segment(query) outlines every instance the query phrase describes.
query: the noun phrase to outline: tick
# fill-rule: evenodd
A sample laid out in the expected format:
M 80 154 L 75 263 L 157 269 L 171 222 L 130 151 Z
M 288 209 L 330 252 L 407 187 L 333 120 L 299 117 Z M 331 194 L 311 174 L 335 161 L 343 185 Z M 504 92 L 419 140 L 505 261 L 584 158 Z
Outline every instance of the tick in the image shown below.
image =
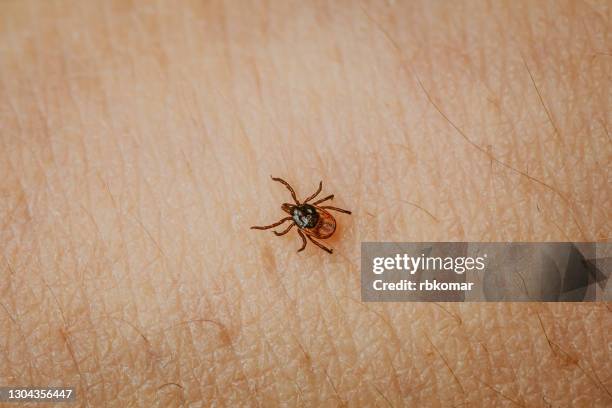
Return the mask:
M 297 232 L 302 241 L 302 245 L 297 252 L 303 251 L 307 244 L 307 239 L 320 248 L 328 253 L 332 254 L 333 250 L 316 241 L 315 238 L 323 240 L 332 236 L 336 229 L 336 222 L 334 217 L 330 214 L 328 210 L 336 211 L 347 214 L 351 214 L 351 211 L 331 206 L 321 206 L 320 204 L 334 198 L 333 194 L 309 204 L 311 200 L 315 199 L 322 189 L 322 183 L 321 181 L 316 192 L 300 203 L 293 188 L 285 180 L 271 176 L 272 180 L 279 182 L 285 186 L 290 192 L 295 204 L 285 203 L 281 204 L 281 209 L 290 215 L 273 224 L 265 226 L 252 226 L 251 229 L 265 230 L 276 227 L 290 220 L 291 224 L 284 230 L 280 232 L 273 231 L 276 236 L 281 236 L 287 234 L 293 227 L 297 225 Z

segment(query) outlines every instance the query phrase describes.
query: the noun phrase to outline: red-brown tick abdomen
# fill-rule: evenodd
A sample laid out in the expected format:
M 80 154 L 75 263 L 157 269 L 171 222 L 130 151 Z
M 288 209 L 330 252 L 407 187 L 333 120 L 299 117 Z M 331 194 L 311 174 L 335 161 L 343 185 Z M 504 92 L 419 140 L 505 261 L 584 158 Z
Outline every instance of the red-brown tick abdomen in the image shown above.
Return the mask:
M 303 229 L 303 231 L 313 237 L 321 239 L 325 239 L 330 237 L 335 232 L 336 226 L 336 222 L 333 216 L 328 212 L 322 209 L 317 208 L 317 212 L 320 218 L 314 228 L 307 228 Z

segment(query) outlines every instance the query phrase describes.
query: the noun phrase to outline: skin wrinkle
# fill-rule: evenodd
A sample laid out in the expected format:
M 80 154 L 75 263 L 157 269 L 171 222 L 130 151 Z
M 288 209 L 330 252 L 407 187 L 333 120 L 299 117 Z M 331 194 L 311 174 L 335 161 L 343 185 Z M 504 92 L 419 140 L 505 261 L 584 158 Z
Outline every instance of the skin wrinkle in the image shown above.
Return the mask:
M 392 362 L 389 359 L 389 363 L 391 371 L 397 380 L 397 374 Z M 356 340 L 351 336 L 351 339 L 354 346 L 354 350 L 350 350 L 354 353 L 357 353 L 358 348 Z M 363 363 L 360 362 L 359 366 L 360 365 L 364 365 L 364 364 L 368 367 L 373 368 L 373 364 L 368 362 L 367 360 Z M 365 382 L 367 385 L 367 379 L 360 379 L 359 381 L 360 383 Z M 381 352 L 382 353 L 386 356 L 387 356 L 385 347 Z M 349 402 L 353 400 L 349 398 Z M 347 382 L 346 380 L 342 382 Z M 348 398 L 344 398 L 344 400 L 346 399 Z M 337 387 L 336 390 L 337 392 Z
M 274 348 L 270 343 L 268 335 L 268 331 L 262 329 L 262 342 L 264 346 L 270 352 L 265 354 L 271 354 L 273 359 L 278 363 L 277 365 L 283 372 L 286 370 L 282 370 L 283 365 L 283 361 L 274 350 Z M 277 398 L 277 400 L 281 400 L 281 393 L 276 383 L 274 383 L 271 385 Z M 285 293 L 285 297 L 289 299 L 289 296 L 286 289 L 279 278 L 277 288 L 280 286 Z M 273 262 L 273 258 L 270 256 L 264 256 L 263 259 Z M 266 275 L 269 279 L 271 276 Z M 265 269 L 270 270 L 270 267 Z M 268 279 L 265 280 L 269 283 Z M 292 336 L 295 335 L 291 332 Z M 288 375 L 286 378 L 290 378 Z M 274 276 L 277 278 L 279 276 Z
M 396 350 L 401 353 L 403 350 L 401 342 L 397 333 L 393 326 L 389 322 L 382 314 L 376 311 L 369 308 L 364 305 L 368 311 L 379 317 L 379 318 L 386 325 L 395 345 Z M 400 382 L 399 377 L 398 371 L 388 353 L 386 356 L 389 360 L 389 365 L 391 369 L 391 382 L 396 390 L 397 394 L 403 395 Z M 389 402 L 387 398 L 385 396 L 385 401 Z M 375 387 L 378 392 L 378 388 Z
M 329 375 L 327 371 L 323 370 L 326 376 L 328 382 L 332 388 L 334 392 L 335 396 L 339 403 L 341 407 L 347 406 L 347 404 L 344 400 L 340 395 L 333 381 Z
M 521 407 L 525 407 L 524 403 L 518 401 L 513 398 L 510 397 L 499 391 L 490 385 L 477 379 L 480 383 L 504 399 L 509 401 L 515 405 Z
M 465 390 L 459 379 L 445 357 L 435 345 L 427 335 L 426 334 L 426 338 L 432 347 L 438 355 L 448 369 L 456 383 L 459 387 L 461 393 L 465 395 Z
M 100 360 L 100 346 L 98 342 L 94 340 L 93 345 L 94 349 L 93 356 L 97 369 L 97 374 L 100 379 L 101 388 L 104 395 L 104 387 L 107 382 L 104 373 L 102 369 L 102 364 Z M 85 314 L 84 322 L 93 332 L 97 332 L 94 317 L 94 313 L 92 309 L 91 305 L 87 305 L 83 308 L 86 309 L 88 313 Z M 78 288 L 80 294 L 83 299 L 87 299 L 86 293 L 86 289 L 84 286 L 84 274 L 81 278 L 80 286 L 79 284 Z M 82 269 L 85 271 L 89 270 L 93 270 L 93 268 L 85 267 Z
M 499 358 L 494 362 L 495 356 L 489 353 L 488 349 L 483 343 L 483 346 L 489 359 L 491 363 L 490 366 L 495 368 L 499 366 L 503 367 L 509 364 L 505 361 L 500 362 Z M 520 386 L 517 383 L 517 377 L 514 368 L 510 366 L 512 373 L 511 386 L 513 386 L 512 394 L 514 395 L 516 394 L 520 395 L 520 390 L 515 390 Z M 505 358 L 511 354 L 509 351 L 504 348 L 502 357 Z M 500 383 L 507 383 L 507 380 L 501 379 Z M 495 371 L 491 370 L 491 376 L 496 375 Z M 499 395 L 499 391 L 495 388 L 494 392 Z M 483 381 L 476 377 L 476 381 Z M 503 327 L 500 327 L 500 334 L 503 329 Z M 491 340 L 488 337 L 487 340 Z
M 52 297 L 59 311 L 63 323 L 63 327 L 59 328 L 59 332 L 77 372 L 81 384 L 81 388 L 84 392 L 85 403 L 86 407 L 90 405 L 87 393 L 89 386 L 87 381 L 84 377 L 76 357 L 73 344 L 70 338 L 69 327 L 69 325 L 62 307 L 57 297 L 50 286 L 43 278 L 44 283 Z
M 326 346 L 329 350 L 329 353 L 321 352 L 321 365 L 320 370 L 325 374 L 326 382 L 331 386 L 334 393 L 334 398 L 337 398 L 342 404 L 344 400 L 340 396 L 336 387 L 331 379 L 330 374 L 327 372 L 332 364 L 336 364 L 340 365 L 339 358 L 341 354 L 339 351 L 333 335 L 328 328 L 330 325 L 329 321 L 325 318 L 325 314 L 322 310 L 321 304 L 317 303 L 317 315 L 319 316 L 319 320 L 322 332 L 318 336 L 324 335 L 327 342 Z
M 240 371 L 242 375 L 242 380 L 247 383 L 247 387 L 249 390 L 249 398 L 256 403 L 257 406 L 261 406 L 261 404 L 259 400 L 260 395 L 256 382 L 253 387 L 250 386 L 250 382 L 247 377 L 245 373 L 245 369 L 241 359 L 238 358 L 237 361 L 239 362 L 240 366 Z M 235 351 L 232 349 L 233 353 L 235 357 L 238 357 Z
M 264 343 L 269 353 L 265 353 L 271 355 L 272 359 L 276 363 L 278 367 L 283 367 L 286 360 L 282 360 L 276 352 L 275 354 L 274 347 L 267 339 L 268 338 L 264 339 Z M 282 401 L 281 394 L 278 384 L 278 381 L 269 385 L 269 388 L 273 389 L 274 400 L 278 401 Z M 290 379 L 290 376 L 286 374 L 286 369 L 281 368 L 282 376 L 286 379 Z
M 356 304 L 361 306 L 371 313 L 378 317 L 385 325 L 387 327 L 397 351 L 401 353 L 404 353 L 403 347 L 398 334 L 389 320 L 385 317 L 379 312 L 368 306 L 348 297 L 344 296 L 344 298 L 353 302 Z M 392 375 L 391 376 L 393 385 L 396 389 L 397 394 L 401 397 L 403 393 L 399 379 L 399 376 L 396 368 L 391 358 L 389 358 L 389 366 L 390 366 Z M 384 349 L 387 351 L 387 348 Z
M 136 298 L 134 288 L 133 277 L 135 276 L 135 272 L 131 265 L 130 259 L 132 258 L 128 249 L 127 234 L 126 232 L 128 227 L 121 216 L 122 211 L 114 197 L 109 185 L 108 181 L 100 177 L 102 183 L 105 188 L 107 193 L 110 198 L 117 217 L 117 224 L 119 229 L 120 243 L 121 249 L 124 255 L 126 272 L 121 282 L 115 279 L 115 287 L 120 287 L 127 288 L 130 299 L 135 300 Z M 123 190 L 119 196 L 119 204 L 127 201 L 124 197 L 124 193 Z M 122 166 L 122 173 L 125 174 L 125 168 L 123 159 L 121 160 Z M 120 158 L 124 157 L 123 156 L 120 148 L 118 148 Z M 136 316 L 137 323 L 142 326 L 142 321 L 141 323 Z M 167 339 L 163 339 L 163 343 L 168 343 Z M 133 357 L 131 359 L 133 363 L 136 359 Z M 153 261 L 154 262 L 158 261 L 156 257 Z M 124 279 L 125 284 L 121 284 Z M 129 319 L 133 319 L 131 315 Z
M 298 382 L 292 379 L 290 375 L 286 375 L 285 379 L 292 382 L 298 394 L 295 398 L 297 401 L 302 402 L 300 405 L 301 407 L 303 404 L 302 400 L 304 399 L 303 390 L 298 383 Z M 309 365 L 310 358 L 303 347 L 299 342 L 293 333 L 290 333 L 293 339 L 298 345 L 306 360 L 306 365 L 310 375 L 312 376 L 313 372 L 311 367 Z M 284 401 L 279 396 L 278 401 Z M 290 396 L 290 395 L 286 397 L 290 399 L 294 397 Z M 297 359 L 297 355 L 295 358 Z
M 260 404 L 259 398 L 260 394 L 256 383 L 251 386 L 251 381 L 253 377 L 249 378 L 250 371 L 245 366 L 244 360 L 241 356 L 241 350 L 238 350 L 239 344 L 235 345 L 233 344 L 237 342 L 232 341 L 232 338 L 228 335 L 227 337 L 233 359 L 238 362 L 238 371 L 241 377 L 242 381 L 246 382 L 246 387 L 249 392 L 249 398 L 253 401 L 259 406 Z M 231 302 L 226 298 L 224 298 L 224 301 L 228 306 L 229 309 L 231 306 Z M 211 310 L 215 309 L 211 305 Z M 239 280 L 236 276 L 236 281 L 240 281 Z
M 359 350 L 352 332 L 351 327 L 346 327 L 349 325 L 345 325 L 343 328 L 343 332 L 347 335 L 343 336 L 343 340 L 351 342 L 349 347 L 345 345 L 344 350 L 344 355 L 355 356 L 358 361 L 359 357 Z M 341 309 L 342 307 L 337 296 L 334 292 L 330 290 L 331 293 L 334 297 L 334 304 L 337 308 Z M 335 347 L 337 359 L 340 360 L 343 356 L 336 347 Z M 329 291 L 328 279 L 325 279 L 324 282 Z M 326 324 L 327 320 L 325 315 L 322 315 L 322 319 Z M 328 330 L 329 339 L 333 338 L 331 331 Z M 347 315 L 345 313 L 340 315 Z M 336 390 L 335 386 L 333 390 Z M 330 327 L 332 326 L 328 324 Z
M 604 383 L 601 382 L 597 376 L 597 375 L 593 370 L 594 378 L 579 364 L 579 359 L 572 356 L 567 352 L 558 344 L 550 339 L 544 326 L 541 316 L 536 312 L 537 317 L 551 352 L 555 356 L 559 358 L 562 356 L 567 359 L 569 363 L 578 367 L 600 390 L 608 395 L 612 400 L 612 394 L 607 388 Z
M 36 371 L 36 375 L 40 378 L 40 371 L 37 366 L 34 359 L 32 357 L 31 349 L 27 347 L 28 345 L 28 341 L 25 335 L 21 324 L 17 320 L 13 318 L 4 305 L 2 305 L 6 312 L 12 320 L 14 325 L 16 326 L 23 345 L 24 345 L 25 352 L 29 357 L 27 362 L 28 368 L 28 376 L 30 383 L 34 383 L 34 371 Z M 2 350 L 5 354 L 9 353 L 10 349 Z M 9 340 L 9 337 L 6 338 Z
M 274 283 L 277 283 L 277 286 L 281 288 L 284 296 L 286 309 L 290 310 L 292 312 L 289 316 L 295 316 L 294 318 L 290 318 L 290 323 L 286 325 L 289 326 L 293 323 L 299 325 L 298 311 L 295 303 L 295 299 L 291 298 L 290 294 L 280 276 L 274 273 L 267 273 L 266 277 L 274 278 Z M 265 247 L 265 253 L 262 257 L 262 260 L 266 261 L 263 269 L 270 272 L 277 270 L 276 266 L 274 263 L 274 258 L 269 247 Z M 289 332 L 297 339 L 299 338 L 294 329 L 289 328 Z M 265 280 L 269 283 L 269 278 Z M 301 344 L 300 347 L 304 350 Z

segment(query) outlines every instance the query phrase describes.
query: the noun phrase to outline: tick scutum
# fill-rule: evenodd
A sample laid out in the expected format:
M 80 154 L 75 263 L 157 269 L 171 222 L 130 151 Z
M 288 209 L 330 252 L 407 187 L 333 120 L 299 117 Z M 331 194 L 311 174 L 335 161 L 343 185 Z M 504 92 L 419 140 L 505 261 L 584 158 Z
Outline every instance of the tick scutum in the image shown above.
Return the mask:
M 307 204 L 302 204 L 293 208 L 292 217 L 295 222 L 299 228 L 313 228 L 316 226 L 319 219 L 319 215 L 317 212 L 316 208 L 311 205 Z

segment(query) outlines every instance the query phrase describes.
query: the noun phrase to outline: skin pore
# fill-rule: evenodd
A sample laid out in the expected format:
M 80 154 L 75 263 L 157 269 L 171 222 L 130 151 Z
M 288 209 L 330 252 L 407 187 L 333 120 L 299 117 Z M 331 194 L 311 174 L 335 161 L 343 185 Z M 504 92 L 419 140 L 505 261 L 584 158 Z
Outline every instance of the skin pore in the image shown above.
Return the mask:
M 520 407 L 609 406 L 612 402 L 612 321 L 610 304 L 511 304 L 362 303 L 360 299 L 360 242 L 370 241 L 606 241 L 610 234 L 610 92 L 610 7 L 603 2 L 372 2 L 70 1 L 7 0 L 0 3 L 0 249 L 0 385 L 75 386 L 80 406 L 346 406 L 516 406 Z M 338 214 L 336 234 L 322 242 L 335 250 L 332 256 L 311 245 L 299 254 L 300 238 L 293 231 L 281 237 L 248 228 L 270 224 L 287 215 L 279 207 L 291 197 L 270 175 L 290 181 L 302 201 L 323 181 L 322 196 L 336 194 L 330 204 L 353 211 L 352 216 Z

